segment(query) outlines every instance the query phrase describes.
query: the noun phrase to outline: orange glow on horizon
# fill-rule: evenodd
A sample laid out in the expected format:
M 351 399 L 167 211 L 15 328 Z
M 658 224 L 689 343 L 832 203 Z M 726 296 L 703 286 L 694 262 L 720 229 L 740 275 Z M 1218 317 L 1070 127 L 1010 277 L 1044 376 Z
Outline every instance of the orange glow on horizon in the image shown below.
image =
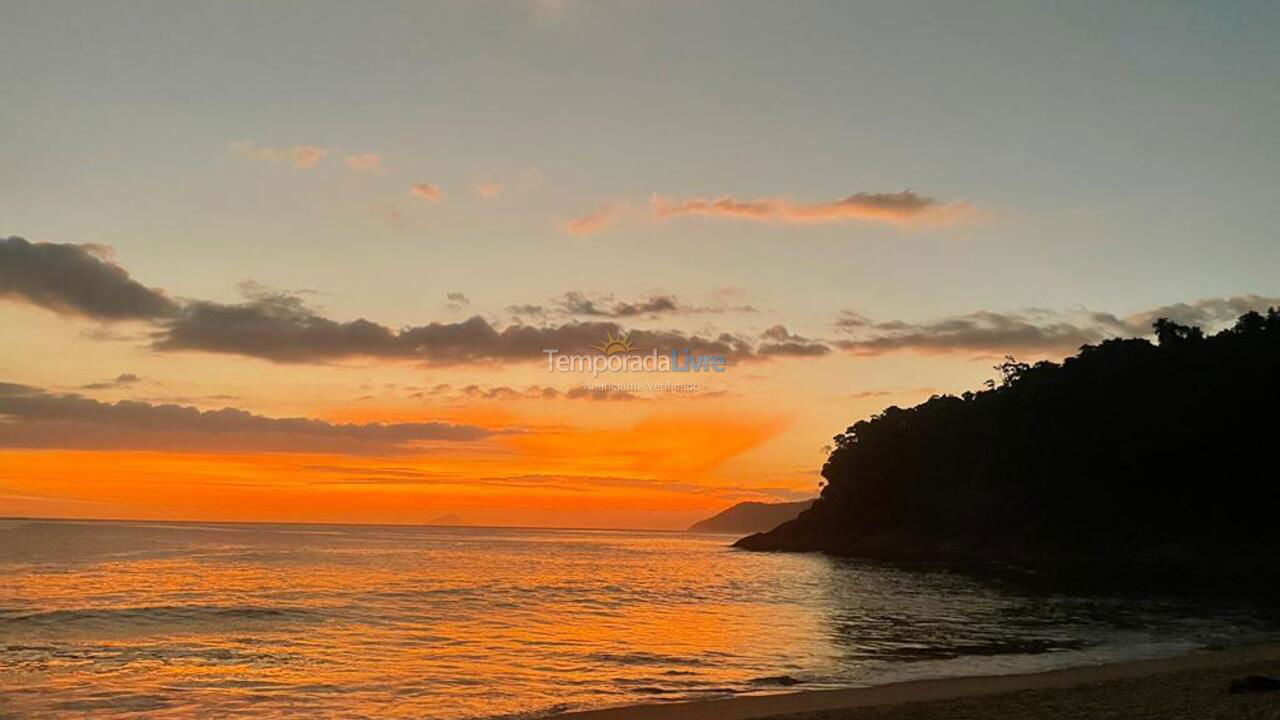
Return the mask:
M 736 501 L 758 495 L 738 478 L 720 477 L 715 470 L 724 462 L 766 442 L 787 426 L 781 418 L 703 413 L 695 415 L 660 413 L 623 427 L 584 429 L 562 425 L 498 435 L 488 443 L 433 447 L 429 454 L 365 457 L 304 453 L 231 453 L 123 451 L 7 451 L 0 454 L 0 515 L 249 521 L 420 523 L 447 513 L 459 514 L 474 524 L 681 528 Z M 470 423 L 483 416 L 497 427 L 513 422 L 513 413 L 495 408 L 469 407 Z M 356 409 L 341 420 L 368 422 L 369 416 Z

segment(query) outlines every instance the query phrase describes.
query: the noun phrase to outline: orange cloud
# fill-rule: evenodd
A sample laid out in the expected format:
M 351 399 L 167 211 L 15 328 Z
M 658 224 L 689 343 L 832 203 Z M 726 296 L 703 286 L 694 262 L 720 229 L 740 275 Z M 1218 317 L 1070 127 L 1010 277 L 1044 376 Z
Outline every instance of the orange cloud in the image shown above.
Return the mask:
M 310 168 L 320 161 L 324 156 L 328 154 L 326 150 L 318 147 L 308 145 L 294 146 L 290 151 L 295 167 L 302 168 Z
M 250 141 L 237 141 L 231 143 L 231 148 L 239 154 L 256 159 L 276 162 L 284 160 L 290 161 L 298 169 L 308 169 L 314 166 L 327 155 L 328 151 L 323 148 L 312 145 L 299 145 L 286 148 L 258 145 Z
M 615 213 L 613 207 L 605 205 L 592 212 L 580 217 L 574 218 L 564 222 L 560 226 L 561 230 L 568 234 L 581 237 L 593 234 L 603 229 L 612 223 Z
M 75 393 L 56 393 L 25 385 L 0 382 L 0 448 L 49 449 L 97 449 L 187 451 L 327 452 L 337 454 L 387 454 L 419 452 L 431 444 L 481 441 L 495 432 L 483 427 L 427 420 L 409 423 L 331 423 L 308 417 L 269 417 L 230 407 L 205 411 L 195 407 L 134 401 L 104 402 Z
M 475 185 L 474 189 L 477 195 L 484 198 L 495 198 L 501 193 L 502 187 L 500 184 L 492 182 L 483 182 Z
M 345 156 L 344 159 L 345 164 L 351 169 L 362 172 L 375 172 L 381 168 L 382 159 L 380 155 L 372 153 L 364 153 Z
M 415 183 L 410 187 L 409 194 L 415 197 L 432 202 L 437 202 L 443 197 L 440 188 L 436 185 L 429 183 Z
M 796 203 L 780 198 L 767 198 L 745 201 L 726 196 L 714 199 L 692 199 L 668 201 L 655 194 L 650 200 L 654 214 L 661 218 L 684 216 L 724 217 L 762 222 L 806 224 L 852 221 L 867 221 L 891 223 L 904 223 L 918 221 L 946 222 L 957 219 L 972 208 L 965 202 L 943 203 L 907 190 L 895 193 L 879 193 L 859 192 L 835 201 L 815 203 Z

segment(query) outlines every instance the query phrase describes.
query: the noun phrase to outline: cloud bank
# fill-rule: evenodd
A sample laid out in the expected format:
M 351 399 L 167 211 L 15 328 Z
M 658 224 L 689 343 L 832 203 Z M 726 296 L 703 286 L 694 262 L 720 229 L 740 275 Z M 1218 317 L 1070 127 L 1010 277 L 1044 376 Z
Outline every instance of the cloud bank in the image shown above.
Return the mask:
M 814 203 L 798 203 L 782 198 L 764 198 L 752 200 L 741 200 L 728 196 L 710 199 L 667 200 L 655 194 L 650 200 L 654 214 L 661 218 L 688 216 L 720 217 L 754 221 L 794 224 L 807 224 L 849 221 L 865 221 L 889 223 L 905 223 L 915 221 L 948 221 L 957 219 L 969 211 L 971 206 L 963 202 L 943 203 L 907 190 L 895 193 L 859 192 L 835 201 Z
M 1248 311 L 1280 306 L 1280 298 L 1246 294 L 1163 306 L 1125 316 L 1082 310 L 1066 312 L 1038 309 L 1015 312 L 980 311 L 921 322 L 875 321 L 849 311 L 835 319 L 836 338 L 808 338 L 775 324 L 756 337 L 740 333 L 692 334 L 676 330 L 625 328 L 617 321 L 704 312 L 755 311 L 749 306 L 691 307 L 672 295 L 657 294 L 629 302 L 569 291 L 548 308 L 540 305 L 512 306 L 507 310 L 518 317 L 544 321 L 536 326 L 519 321 L 502 326 L 477 314 L 459 322 L 439 322 L 394 328 L 363 318 L 343 322 L 325 316 L 296 294 L 243 285 L 246 300 L 234 304 L 200 300 L 175 301 L 161 290 L 141 285 L 96 246 L 29 242 L 19 237 L 0 238 L 0 296 L 62 313 L 104 321 L 145 321 L 151 325 L 150 348 L 160 352 L 193 351 L 238 355 L 283 363 L 325 363 L 359 358 L 414 361 L 429 365 L 494 364 L 544 360 L 544 351 L 584 352 L 607 336 L 629 335 L 637 350 L 681 350 L 728 357 L 730 363 L 760 361 L 783 357 L 820 357 L 836 348 L 855 355 L 876 355 L 903 350 L 997 356 L 1005 354 L 1063 354 L 1110 337 L 1147 336 L 1158 316 L 1212 330 Z M 455 312 L 467 306 L 467 296 L 456 292 L 445 294 Z M 545 322 L 554 313 L 568 320 L 560 323 Z
M 828 354 L 832 350 L 828 345 L 820 341 L 804 337 L 791 333 L 782 325 L 775 325 L 764 331 L 761 336 L 762 341 L 757 348 L 758 354 L 765 357 L 774 356 L 816 357 Z
M 215 452 L 312 452 L 363 455 L 394 454 L 419 450 L 428 444 L 478 441 L 494 435 L 495 431 L 477 426 L 435 422 L 339 424 L 308 418 L 272 418 L 233 408 L 204 411 L 188 406 L 130 401 L 106 403 L 76 394 L 56 394 L 26 385 L 0 382 L 0 448 L 121 449 Z
M 687 310 L 671 296 L 655 296 L 636 303 L 618 303 L 596 312 L 584 295 L 569 293 L 566 301 L 581 311 L 611 318 L 607 321 L 575 321 L 537 326 L 518 323 L 501 327 L 478 315 L 459 322 L 438 322 L 396 329 L 365 319 L 338 321 L 322 315 L 297 294 L 267 290 L 250 284 L 240 287 L 248 299 L 238 303 L 190 300 L 180 303 L 133 280 L 124 269 L 95 255 L 88 246 L 34 243 L 16 237 L 0 240 L 0 295 L 54 310 L 102 320 L 145 320 L 155 326 L 149 341 L 156 351 L 197 351 L 239 355 L 289 363 L 321 363 L 353 358 L 409 359 L 436 365 L 515 362 L 544 359 L 544 350 L 585 351 L 607 335 L 629 334 L 637 348 L 725 355 L 733 362 L 762 358 L 747 338 L 725 332 L 712 337 L 671 330 L 627 330 L 611 319 Z M 768 356 L 787 355 L 785 347 L 774 347 Z
M 687 314 L 718 314 L 736 312 L 757 312 L 756 308 L 749 305 L 689 305 L 679 300 L 675 295 L 658 293 L 633 301 L 616 301 L 611 295 L 602 297 L 594 296 L 578 291 L 568 291 L 553 302 L 553 307 L 561 313 L 572 316 L 626 318 L 649 316 Z M 545 315 L 546 309 L 536 305 L 510 306 L 508 310 L 517 315 Z
M 1040 309 L 1014 313 L 981 311 L 924 322 L 886 321 L 878 323 L 852 311 L 842 314 L 835 322 L 836 329 L 849 337 L 832 342 L 835 347 L 857 355 L 878 355 L 901 350 L 911 350 L 930 354 L 957 353 L 998 356 L 1006 354 L 1069 354 L 1086 344 L 1094 344 L 1109 338 L 1151 335 L 1153 322 L 1160 317 L 1213 330 L 1234 321 L 1238 316 L 1251 310 L 1262 311 L 1280 304 L 1280 298 L 1249 294 L 1162 306 L 1123 317 L 1108 313 L 1084 311 L 1062 312 Z
M 163 323 L 152 344 L 159 351 L 199 351 L 240 355 L 280 362 L 326 362 L 355 357 L 412 360 L 437 365 L 543 360 L 547 349 L 584 352 L 608 334 L 624 334 L 628 332 L 615 322 L 571 322 L 559 325 L 536 326 L 517 324 L 500 329 L 478 315 L 459 322 L 438 322 L 396 329 L 363 319 L 341 322 L 320 315 L 295 296 L 256 297 L 242 303 L 228 304 L 204 301 L 189 302 L 175 317 Z M 754 355 L 749 342 L 727 333 L 712 338 L 660 330 L 634 330 L 629 333 L 637 348 L 666 350 L 676 348 L 740 359 Z
M 159 290 L 147 287 L 132 279 L 127 271 L 102 257 L 102 249 L 88 245 L 31 243 L 20 237 L 0 238 L 0 297 L 19 300 L 59 313 L 110 321 L 160 318 L 176 313 L 180 305 Z

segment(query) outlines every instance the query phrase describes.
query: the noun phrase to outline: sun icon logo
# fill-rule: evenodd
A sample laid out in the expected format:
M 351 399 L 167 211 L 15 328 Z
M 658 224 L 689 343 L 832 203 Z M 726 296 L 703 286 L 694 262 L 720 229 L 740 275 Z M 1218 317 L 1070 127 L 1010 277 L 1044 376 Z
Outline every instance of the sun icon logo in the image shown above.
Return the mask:
M 629 333 L 615 337 L 611 331 L 607 333 L 606 340 L 600 344 L 591 346 L 594 350 L 595 348 L 607 356 L 622 353 L 627 353 L 633 350 L 630 340 Z

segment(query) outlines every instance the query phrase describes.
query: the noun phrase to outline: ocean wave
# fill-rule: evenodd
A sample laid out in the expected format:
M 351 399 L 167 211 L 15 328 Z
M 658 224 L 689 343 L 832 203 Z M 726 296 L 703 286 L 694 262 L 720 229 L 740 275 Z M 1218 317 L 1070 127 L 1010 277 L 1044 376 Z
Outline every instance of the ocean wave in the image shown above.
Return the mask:
M 338 540 L 318 535 L 295 541 L 269 527 L 233 535 L 101 524 L 68 528 L 56 523 L 34 532 L 41 550 L 6 572 L 0 587 L 0 708 L 14 717 L 208 717 L 283 720 L 296 717 L 386 717 L 390 706 L 403 718 L 531 720 L 563 710 L 792 691 L 795 680 L 814 690 L 956 675 L 1015 673 L 1107 661 L 1130 653 L 1157 656 L 1256 636 L 1274 613 L 1216 606 L 1213 612 L 1168 602 L 1092 596 L 1048 598 L 977 578 L 806 556 L 765 556 L 732 552 L 713 537 L 612 533 L 607 542 L 584 543 L 582 533 L 351 528 Z M 156 560 L 150 553 L 179 549 L 185 557 Z M 405 539 L 402 547 L 384 541 L 392 534 Z
M 312 609 L 245 605 L 235 606 L 194 604 L 189 605 L 166 605 L 107 608 L 85 608 L 46 610 L 0 610 L 0 628 L 24 627 L 94 625 L 117 628 L 123 625 L 247 621 L 315 620 L 319 615 Z

